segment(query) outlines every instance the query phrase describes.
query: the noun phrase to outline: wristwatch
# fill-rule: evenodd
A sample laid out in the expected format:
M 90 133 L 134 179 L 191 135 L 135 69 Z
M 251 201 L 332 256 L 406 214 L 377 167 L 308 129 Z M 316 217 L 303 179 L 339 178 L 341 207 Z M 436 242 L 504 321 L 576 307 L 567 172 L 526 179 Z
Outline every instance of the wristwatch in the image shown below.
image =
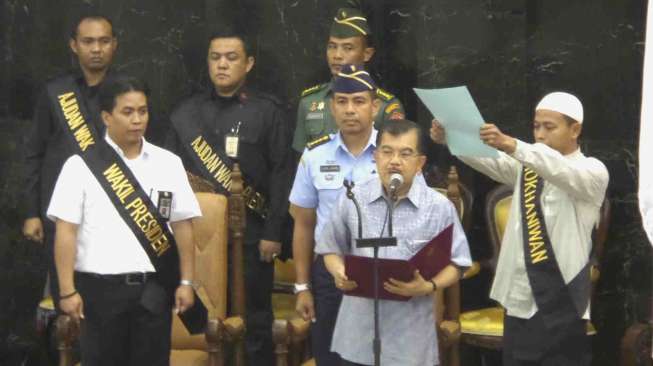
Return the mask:
M 189 280 L 183 279 L 181 280 L 180 281 L 180 285 L 183 286 L 191 286 L 191 288 L 194 284 L 192 280 Z
M 293 290 L 294 294 L 297 294 L 304 291 L 308 291 L 312 288 L 311 287 L 309 283 L 296 283 L 294 284 L 294 288 Z

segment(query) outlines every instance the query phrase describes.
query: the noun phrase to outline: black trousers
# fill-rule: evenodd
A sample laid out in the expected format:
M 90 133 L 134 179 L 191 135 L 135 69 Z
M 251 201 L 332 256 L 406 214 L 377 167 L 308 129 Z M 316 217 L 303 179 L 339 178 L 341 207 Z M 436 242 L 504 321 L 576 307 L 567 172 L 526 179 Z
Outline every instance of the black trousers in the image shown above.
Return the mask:
M 591 353 L 589 339 L 586 333 L 586 321 L 582 319 L 574 321 L 572 323 L 550 328 L 542 318 L 538 312 L 532 318 L 528 319 L 517 318 L 506 315 L 504 321 L 503 354 L 503 366 L 588 366 L 591 362 Z
M 244 253 L 246 297 L 246 322 L 247 330 L 245 334 L 245 343 L 248 365 L 273 366 L 275 362 L 272 334 L 273 313 L 271 299 L 274 271 L 274 264 L 261 261 L 257 242 L 244 245 Z
M 335 287 L 333 277 L 328 271 L 325 266 L 323 256 L 318 256 L 313 264 L 311 274 L 316 317 L 316 322 L 311 325 L 312 350 L 317 366 L 325 366 L 338 365 L 342 362 L 338 354 L 330 351 L 332 338 L 342 297 L 342 292 Z
M 172 308 L 171 298 L 155 280 L 151 279 L 139 284 L 128 284 L 123 280 L 79 272 L 75 274 L 77 288 L 84 302 L 83 312 L 85 317 L 81 324 L 80 347 L 83 366 L 138 366 L 142 365 L 169 366 Z

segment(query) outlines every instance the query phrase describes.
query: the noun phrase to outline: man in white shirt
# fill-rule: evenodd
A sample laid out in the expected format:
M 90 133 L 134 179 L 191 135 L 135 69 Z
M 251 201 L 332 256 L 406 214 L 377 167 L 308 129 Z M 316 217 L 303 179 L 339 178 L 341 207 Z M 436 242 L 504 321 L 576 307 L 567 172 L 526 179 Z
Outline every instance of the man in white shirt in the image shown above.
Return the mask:
M 499 150 L 499 159 L 485 158 L 458 157 L 464 162 L 480 172 L 501 183 L 515 186 L 510 214 L 502 242 L 495 276 L 490 296 L 505 307 L 503 359 L 505 365 L 588 365 L 590 361 L 589 342 L 585 334 L 585 319 L 589 319 L 589 257 L 592 245 L 591 233 L 599 219 L 599 211 L 603 201 L 609 178 L 608 171 L 598 159 L 585 157 L 579 149 L 578 138 L 582 130 L 583 110 L 581 102 L 569 93 L 555 92 L 544 97 L 537 106 L 532 124 L 535 143 L 529 144 L 505 134 L 494 124 L 484 124 L 480 130 L 480 137 L 486 144 Z M 445 144 L 445 131 L 437 121 L 433 121 L 430 138 L 437 143 Z
M 99 97 L 102 119 L 107 128 L 105 141 L 94 141 L 67 160 L 57 181 L 47 215 L 56 222 L 55 257 L 61 297 L 59 305 L 62 311 L 81 323 L 81 355 L 83 365 L 169 365 L 171 312 L 173 305 L 177 313 L 183 313 L 195 303 L 192 285 L 194 263 L 191 218 L 201 216 L 198 204 L 189 184 L 180 159 L 172 153 L 148 143 L 143 137 L 148 123 L 148 107 L 144 84 L 134 78 L 116 78 L 102 86 Z M 117 173 L 116 164 L 96 175 L 89 154 L 105 142 L 105 150 L 124 166 L 124 176 Z M 106 176 L 112 190 L 130 213 L 125 217 L 102 184 L 101 175 Z M 165 290 L 163 277 L 177 270 L 181 280 L 173 285 L 173 291 Z M 175 258 L 163 274 L 161 263 L 150 260 L 157 255 L 163 258 Z M 59 98 L 67 119 L 73 102 L 62 94 Z M 166 238 L 168 219 L 175 239 Z M 158 207 L 153 214 L 146 207 L 150 200 Z M 129 170 L 137 182 L 129 182 Z M 143 198 L 133 197 L 144 190 Z M 149 239 L 151 246 L 143 244 Z M 133 228 L 143 229 L 140 233 Z M 153 257 L 151 250 L 157 251 Z

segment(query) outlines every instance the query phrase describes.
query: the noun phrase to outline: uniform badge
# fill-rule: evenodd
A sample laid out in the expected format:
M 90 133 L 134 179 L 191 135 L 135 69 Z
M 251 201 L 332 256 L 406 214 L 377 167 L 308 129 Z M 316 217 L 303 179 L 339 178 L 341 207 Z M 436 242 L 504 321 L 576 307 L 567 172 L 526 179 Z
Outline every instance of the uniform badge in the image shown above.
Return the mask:
M 340 165 L 321 165 L 320 168 L 320 172 L 339 172 L 340 170 Z
M 320 111 L 322 111 L 324 109 L 325 105 L 326 104 L 322 101 L 323 102 L 319 102 L 317 106 L 317 110 Z
M 395 110 L 399 108 L 399 104 L 397 103 L 393 103 L 389 105 L 388 105 L 385 110 L 385 113 L 388 114 L 392 113 Z
M 316 111 L 318 107 L 318 103 L 316 102 L 312 102 L 310 106 L 309 111 L 314 112 Z
M 309 120 L 316 120 L 323 119 L 324 117 L 324 113 L 322 112 L 310 112 L 306 115 L 306 119 Z
M 159 213 L 162 217 L 166 219 L 170 219 L 172 203 L 172 196 L 173 196 L 172 192 L 166 191 L 158 191 L 158 202 L 157 206 Z
M 331 139 L 330 135 L 325 135 L 307 143 L 306 147 L 310 150 L 311 150 L 330 141 Z
M 405 118 L 404 114 L 399 111 L 395 111 L 390 115 L 389 119 L 392 120 L 400 120 L 405 119 Z
M 239 145 L 239 130 L 242 122 L 238 121 L 236 126 L 231 129 L 231 132 L 225 135 L 225 152 L 227 156 L 234 159 L 238 159 Z
M 378 96 L 383 100 L 389 102 L 396 97 L 393 95 L 386 91 L 380 88 L 377 88 L 377 96 Z

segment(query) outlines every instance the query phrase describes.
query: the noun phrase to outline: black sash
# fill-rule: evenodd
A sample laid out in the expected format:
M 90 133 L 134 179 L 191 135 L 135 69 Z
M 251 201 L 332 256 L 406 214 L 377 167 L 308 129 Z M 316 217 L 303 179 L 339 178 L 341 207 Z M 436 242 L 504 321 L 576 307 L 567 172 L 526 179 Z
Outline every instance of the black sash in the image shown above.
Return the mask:
M 569 284 L 566 284 L 559 268 L 551 242 L 547 232 L 540 202 L 543 185 L 543 181 L 536 172 L 528 168 L 523 168 L 520 189 L 524 256 L 526 264 L 527 273 L 538 310 L 548 327 L 563 326 L 572 321 L 581 319 L 589 303 L 590 285 L 590 267 L 589 262 L 585 265 Z
M 226 154 L 224 150 L 224 142 L 216 141 L 214 133 L 204 133 L 201 126 L 215 118 L 215 112 L 211 103 L 189 103 L 183 105 L 171 115 L 171 119 L 173 127 L 192 162 L 204 179 L 210 181 L 217 192 L 229 196 L 232 181 L 231 177 L 233 162 Z M 265 196 L 257 191 L 250 185 L 246 184 L 243 193 L 246 206 L 263 218 L 266 217 L 268 208 Z
M 119 214 L 134 234 L 148 256 L 157 273 L 157 278 L 168 294 L 173 295 L 179 284 L 180 277 L 179 268 L 179 259 L 175 239 L 168 227 L 167 223 L 131 171 L 114 149 L 106 143 L 88 123 L 89 115 L 85 105 L 79 101 L 80 93 L 72 77 L 50 83 L 48 87 L 48 95 L 56 113 L 56 117 L 70 138 L 76 153 L 81 157 L 107 194 Z M 206 324 L 207 315 L 206 310 L 199 297 L 195 293 L 195 305 L 180 316 L 189 331 L 194 334 L 202 332 Z

